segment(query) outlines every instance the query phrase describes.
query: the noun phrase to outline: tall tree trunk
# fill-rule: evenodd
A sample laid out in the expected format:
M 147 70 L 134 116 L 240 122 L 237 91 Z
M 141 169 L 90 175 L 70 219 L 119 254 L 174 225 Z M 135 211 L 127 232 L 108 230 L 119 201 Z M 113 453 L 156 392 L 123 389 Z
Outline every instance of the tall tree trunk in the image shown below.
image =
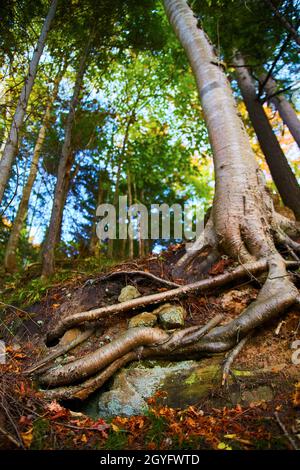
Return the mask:
M 132 187 L 131 174 L 129 166 L 127 168 L 127 185 L 128 199 L 128 203 L 129 207 L 131 206 L 133 202 L 132 191 Z M 129 258 L 132 259 L 134 258 L 134 241 L 133 237 L 129 236 Z
M 300 121 L 294 108 L 285 97 L 282 93 L 276 94 L 278 90 L 277 84 L 271 76 L 267 81 L 264 87 L 267 94 L 268 101 L 273 104 L 275 108 L 278 112 L 282 120 L 287 126 L 290 132 L 298 146 L 300 149 Z M 260 83 L 264 83 L 265 79 L 264 74 L 260 79 Z
M 12 95 L 12 93 L 10 87 L 5 91 L 5 94 L 3 102 L 4 103 L 1 103 L 5 108 L 4 116 L 5 126 L 1 143 L 0 150 L 0 160 L 2 159 L 6 143 L 8 138 L 9 132 L 9 125 L 11 114 L 11 109 L 13 100 Z M 8 69 L 8 77 L 9 79 L 12 75 L 12 61 L 10 58 L 10 61 Z
M 107 176 L 107 174 L 106 169 L 99 171 L 98 186 L 96 204 L 96 208 L 104 202 L 104 196 L 105 192 L 103 184 Z M 99 240 L 96 231 L 96 223 L 95 225 L 96 220 L 94 220 L 89 246 L 89 254 L 92 256 L 98 257 L 99 255 Z
M 61 207 L 63 208 L 65 207 L 71 182 L 75 177 L 78 170 L 78 166 L 73 172 L 71 172 L 75 157 L 74 153 L 71 151 L 66 163 L 65 174 L 62 194 L 61 203 Z M 63 215 L 63 210 L 61 210 L 58 215 L 57 224 L 58 226 L 56 242 L 55 244 L 59 244 L 62 235 Z
M 139 257 L 145 257 L 145 241 L 142 237 L 141 228 L 141 224 L 139 219 L 138 231 L 139 229 L 138 249 L 139 247 Z M 143 203 L 144 199 L 144 190 L 142 189 L 140 193 L 140 203 Z M 135 194 L 135 201 L 137 204 L 137 193 L 136 182 L 134 182 Z
M 222 352 L 236 346 L 239 341 L 264 322 L 278 315 L 285 309 L 299 301 L 298 289 L 294 286 L 287 273 L 285 263 L 275 248 L 273 236 L 275 231 L 279 232 L 279 221 L 264 186 L 264 182 L 253 153 L 243 124 L 238 114 L 230 88 L 222 68 L 218 66 L 212 47 L 203 31 L 197 27 L 197 21 L 185 0 L 164 0 L 164 6 L 170 22 L 187 54 L 195 76 L 213 151 L 216 180 L 216 190 L 212 214 L 205 230 L 210 232 L 210 241 L 214 240 L 228 255 L 243 263 L 256 258 L 266 258 L 251 266 L 268 265 L 269 274 L 255 302 L 249 305 L 240 315 L 220 326 L 220 317 L 205 326 L 186 328 L 172 335 L 168 334 L 157 328 L 132 328 L 105 346 L 87 355 L 59 367 L 53 367 L 41 376 L 41 382 L 48 387 L 67 385 L 94 376 L 82 384 L 83 388 L 92 385 L 101 386 L 120 366 L 137 358 L 177 355 Z M 53 326 L 49 338 L 53 340 L 58 337 L 71 327 L 87 322 L 94 322 L 114 313 L 134 311 L 135 308 L 177 298 L 180 292 L 190 292 L 197 286 L 212 282 L 207 279 L 198 283 L 123 303 L 67 316 L 57 325 Z M 57 393 L 69 391 L 69 398 L 72 394 L 72 389 L 58 388 Z M 241 272 L 249 272 L 248 267 L 240 266 Z M 298 226 L 290 222 L 293 228 Z
M 54 273 L 55 265 L 55 247 L 59 232 L 60 222 L 62 219 L 64 191 L 67 165 L 71 152 L 71 142 L 72 132 L 77 104 L 78 104 L 80 91 L 86 67 L 86 63 L 90 47 L 90 41 L 89 41 L 81 57 L 75 83 L 72 97 L 69 106 L 69 110 L 65 128 L 65 136 L 58 168 L 57 178 L 49 227 L 45 242 L 43 249 L 42 260 L 42 276 L 46 277 Z
M 127 120 L 121 151 L 120 156 L 118 163 L 117 175 L 116 180 L 116 185 L 113 202 L 115 208 L 117 208 L 119 196 L 119 186 L 121 174 L 122 167 L 126 153 L 127 146 L 129 137 L 129 130 L 134 118 L 134 109 L 129 116 Z M 113 257 L 114 247 L 114 240 L 109 238 L 108 243 L 108 257 L 111 258 Z
M 236 73 L 239 87 L 241 91 L 250 118 L 258 139 L 261 148 L 264 154 L 274 182 L 285 205 L 293 211 L 297 220 L 300 220 L 300 187 L 294 174 L 280 146 L 269 121 L 262 106 L 256 98 L 256 90 L 254 82 L 245 64 L 242 55 L 237 53 L 234 60 L 236 66 Z
M 29 173 L 27 180 L 24 186 L 22 195 L 16 216 L 13 222 L 12 228 L 5 252 L 4 264 L 5 268 L 8 272 L 12 272 L 16 270 L 17 265 L 16 260 L 16 252 L 22 228 L 27 215 L 30 196 L 33 185 L 36 177 L 41 150 L 44 143 L 47 130 L 50 121 L 52 108 L 57 96 L 59 88 L 59 85 L 66 68 L 66 65 L 55 79 L 51 97 L 48 103 L 37 139 L 34 150 Z
M 116 183 L 114 195 L 113 200 L 113 204 L 116 210 L 117 210 L 118 203 L 119 197 L 119 187 L 121 172 L 123 161 L 123 154 L 122 154 L 118 162 L 117 174 L 116 179 Z M 113 239 L 109 239 L 108 242 L 108 247 L 107 254 L 108 258 L 113 258 L 114 254 L 115 240 Z
M 8 181 L 14 158 L 18 150 L 19 138 L 21 128 L 23 124 L 26 111 L 30 95 L 35 79 L 40 58 L 43 51 L 50 26 L 55 14 L 58 0 L 52 0 L 51 4 L 38 41 L 29 66 L 29 71 L 18 102 L 13 118 L 8 138 L 3 152 L 3 156 L 0 162 L 0 203 L 1 203 L 6 185 Z

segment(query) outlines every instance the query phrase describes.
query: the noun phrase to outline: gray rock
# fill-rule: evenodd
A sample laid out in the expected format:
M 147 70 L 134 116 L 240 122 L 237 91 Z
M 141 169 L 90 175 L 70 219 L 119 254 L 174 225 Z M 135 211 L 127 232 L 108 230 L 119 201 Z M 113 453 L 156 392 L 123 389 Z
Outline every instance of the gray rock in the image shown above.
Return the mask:
M 272 401 L 273 399 L 273 393 L 272 389 L 268 386 L 262 385 L 264 386 L 259 386 L 258 388 L 251 390 L 247 390 L 242 393 L 242 400 L 248 405 L 252 403 L 258 403 L 262 401 L 267 401 L 265 402 Z
M 158 316 L 158 320 L 162 327 L 167 330 L 175 329 L 184 326 L 184 320 L 186 316 L 186 312 L 183 307 L 175 305 L 168 304 L 164 304 L 157 309 L 152 312 L 154 314 Z
M 137 289 L 133 286 L 131 285 L 125 286 L 127 287 L 122 288 L 121 292 L 118 298 L 119 303 L 120 302 L 124 302 L 141 296 L 141 295 Z
M 147 312 L 142 313 L 135 316 L 130 319 L 128 324 L 128 328 L 141 327 L 152 327 L 156 325 L 157 321 L 157 316 L 151 313 Z
M 251 403 L 256 404 L 263 402 L 268 402 L 273 400 L 274 394 L 272 388 L 266 385 L 254 386 L 250 383 L 248 389 L 241 391 L 240 387 L 237 389 L 231 389 L 229 392 L 229 401 L 230 405 L 234 405 L 241 404 L 248 407 Z M 236 371 L 234 371 L 234 372 L 236 376 Z
M 100 416 L 106 419 L 116 416 L 127 416 L 144 414 L 147 409 L 147 399 L 153 396 L 158 391 L 163 391 L 167 392 L 164 403 L 172 407 L 179 407 L 183 408 L 189 405 L 198 403 L 200 399 L 208 395 L 216 384 L 220 379 L 221 370 L 219 364 L 219 358 L 215 362 L 210 359 L 201 361 L 201 364 L 195 361 L 183 361 L 175 363 L 169 363 L 165 361 L 143 361 L 134 363 L 129 367 L 118 372 L 111 386 L 110 391 L 102 393 L 98 399 L 98 408 L 96 416 Z
M 110 418 L 116 416 L 130 416 L 137 415 L 141 414 L 147 410 L 147 404 L 143 397 L 137 393 L 134 387 L 124 381 L 123 386 L 104 393 L 103 393 L 98 402 L 98 414 L 106 418 Z

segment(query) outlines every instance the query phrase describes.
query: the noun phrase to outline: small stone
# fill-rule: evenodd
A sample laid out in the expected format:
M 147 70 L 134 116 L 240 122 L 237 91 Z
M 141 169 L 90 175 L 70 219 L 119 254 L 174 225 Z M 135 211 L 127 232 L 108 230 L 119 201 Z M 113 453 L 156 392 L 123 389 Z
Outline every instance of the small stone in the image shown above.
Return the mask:
M 157 321 L 157 316 L 151 313 L 147 312 L 142 313 L 135 316 L 130 319 L 128 324 L 128 328 L 143 327 L 153 327 L 156 325 Z
M 116 416 L 122 416 L 129 417 L 134 415 L 138 415 L 146 412 L 147 408 L 147 404 L 145 400 L 135 391 L 133 387 L 129 384 L 122 389 L 113 390 L 106 392 L 104 392 L 100 398 L 98 404 L 98 412 L 101 417 L 105 419 L 109 419 Z
M 169 330 L 179 328 L 184 326 L 184 320 L 186 316 L 186 312 L 183 307 L 169 304 L 165 304 L 156 309 L 152 313 L 158 316 L 159 322 L 164 329 Z
M 248 406 L 251 402 L 255 404 L 264 401 L 268 402 L 273 400 L 273 393 L 271 388 L 263 385 L 264 386 L 259 386 L 258 388 L 251 390 L 247 390 L 242 393 L 242 397 L 243 401 L 247 403 Z
M 105 344 L 105 342 L 104 341 L 100 341 L 98 344 L 99 347 L 103 347 Z
M 141 295 L 137 289 L 133 286 L 131 285 L 125 286 L 127 287 L 122 288 L 121 292 L 118 298 L 119 303 L 120 302 L 124 302 L 141 296 Z
M 107 334 L 104 338 L 105 342 L 111 342 L 112 340 L 110 336 L 108 335 Z

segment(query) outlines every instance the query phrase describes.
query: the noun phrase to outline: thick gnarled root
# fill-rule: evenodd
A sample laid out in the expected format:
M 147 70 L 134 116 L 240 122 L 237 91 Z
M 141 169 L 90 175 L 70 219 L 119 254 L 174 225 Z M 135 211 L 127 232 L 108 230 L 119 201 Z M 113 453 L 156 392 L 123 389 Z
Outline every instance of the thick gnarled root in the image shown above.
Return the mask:
M 216 276 L 212 277 L 193 283 L 181 286 L 168 291 L 137 298 L 132 300 L 84 312 L 76 313 L 66 317 L 59 322 L 49 333 L 47 337 L 47 342 L 51 342 L 63 335 L 65 331 L 71 328 L 82 324 L 86 322 L 94 322 L 106 317 L 117 314 L 124 314 L 128 312 L 133 313 L 138 309 L 181 298 L 191 294 L 213 291 L 222 287 L 234 284 L 236 282 L 253 276 L 257 276 L 268 270 L 268 261 L 263 259 L 256 262 L 243 265 L 238 267 L 232 271 Z M 287 262 L 287 266 L 291 268 L 300 266 L 298 262 Z
M 204 354 L 225 352 L 233 348 L 238 352 L 244 341 L 243 339 L 250 335 L 254 329 L 261 327 L 264 323 L 282 314 L 285 310 L 299 302 L 299 294 L 297 288 L 293 285 L 287 272 L 285 263 L 280 255 L 276 254 L 268 260 L 269 273 L 266 280 L 256 300 L 245 309 L 241 315 L 228 323 L 218 326 L 222 320 L 222 316 L 217 316 L 204 326 L 197 326 L 178 331 L 171 335 L 157 328 L 149 328 L 141 327 L 131 329 L 121 335 L 111 343 L 81 358 L 64 365 L 52 368 L 40 377 L 40 383 L 47 387 L 60 387 L 46 392 L 49 397 L 66 398 L 84 398 L 101 386 L 122 366 L 135 359 L 140 359 L 150 357 L 161 357 L 165 356 L 169 358 L 184 357 L 198 357 Z M 232 358 L 236 357 L 233 351 Z
M 190 327 L 170 335 L 164 331 L 158 328 L 139 327 L 130 329 L 121 335 L 114 341 L 81 358 L 64 365 L 55 367 L 41 376 L 40 381 L 43 385 L 54 386 L 65 385 L 69 383 L 73 383 L 80 379 L 84 379 L 96 373 L 107 366 L 112 362 L 122 357 L 133 350 L 139 350 L 139 354 L 143 354 L 142 350 L 147 348 L 152 349 L 152 355 L 163 355 L 172 352 L 180 347 L 190 344 L 198 340 L 214 327 L 222 321 L 222 315 L 218 315 L 205 325 Z
M 217 239 L 214 228 L 213 221 L 211 215 L 203 231 L 197 240 L 193 243 L 189 243 L 186 247 L 186 252 L 177 262 L 173 269 L 172 274 L 174 278 L 179 278 L 193 280 L 197 280 L 207 273 L 220 256 L 217 246 Z
M 43 385 L 59 386 L 85 379 L 90 376 L 109 365 L 113 361 L 126 354 L 137 347 L 158 343 L 168 339 L 168 334 L 158 328 L 138 327 L 140 328 L 132 328 L 112 342 L 83 357 L 63 366 L 58 366 L 52 369 L 45 374 L 41 376 L 40 381 Z

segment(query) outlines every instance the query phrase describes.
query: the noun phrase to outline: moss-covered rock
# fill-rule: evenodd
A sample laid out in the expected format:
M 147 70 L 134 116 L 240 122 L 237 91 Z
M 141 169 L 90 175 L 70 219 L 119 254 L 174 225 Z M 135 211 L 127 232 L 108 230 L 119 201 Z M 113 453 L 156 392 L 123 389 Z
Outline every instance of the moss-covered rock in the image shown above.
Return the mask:
M 128 324 L 128 328 L 141 327 L 153 327 L 156 325 L 157 321 L 157 316 L 149 312 L 144 312 L 135 316 L 130 319 Z
M 152 313 L 158 316 L 158 320 L 161 325 L 163 329 L 169 330 L 179 328 L 184 326 L 184 321 L 186 316 L 186 312 L 184 308 L 180 306 L 176 305 L 169 304 L 165 304 L 157 308 Z
M 119 303 L 120 302 L 123 302 L 128 301 L 141 296 L 140 292 L 133 286 L 131 285 L 125 286 L 127 287 L 122 288 L 121 292 L 118 298 Z
M 153 396 L 157 391 L 165 391 L 167 396 L 163 399 L 165 404 L 169 406 L 183 408 L 189 405 L 195 404 L 207 396 L 220 380 L 221 375 L 220 358 L 198 361 L 183 361 L 175 363 L 169 363 L 165 361 L 151 361 L 151 367 L 149 367 L 148 361 L 143 361 L 133 364 L 129 367 L 121 370 L 116 376 L 111 386 L 109 391 L 102 393 L 99 398 L 98 405 L 98 415 L 107 419 L 116 415 L 123 416 L 127 416 L 136 415 L 144 413 L 147 408 L 147 399 Z

